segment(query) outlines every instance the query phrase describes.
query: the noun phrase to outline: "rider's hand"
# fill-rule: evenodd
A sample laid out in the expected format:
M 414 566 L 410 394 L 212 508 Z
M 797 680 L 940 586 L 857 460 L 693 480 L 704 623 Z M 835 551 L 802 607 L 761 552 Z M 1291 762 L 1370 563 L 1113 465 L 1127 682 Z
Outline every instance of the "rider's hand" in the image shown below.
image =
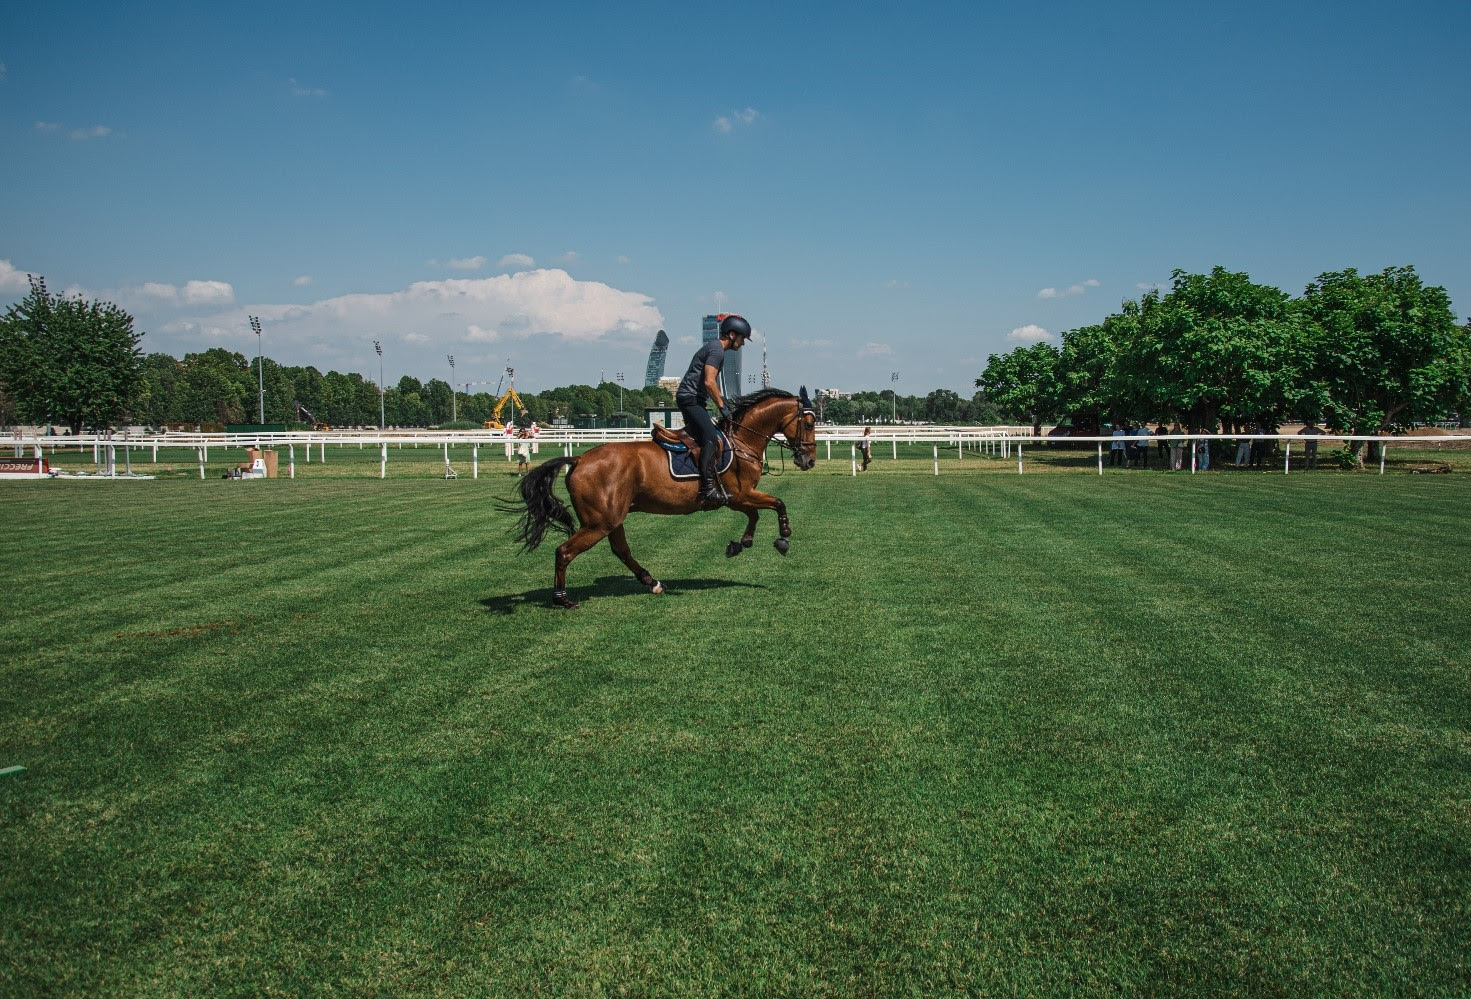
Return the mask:
M 728 419 L 731 417 L 732 413 L 731 406 L 727 403 L 722 403 L 719 408 L 720 414 L 723 418 Z

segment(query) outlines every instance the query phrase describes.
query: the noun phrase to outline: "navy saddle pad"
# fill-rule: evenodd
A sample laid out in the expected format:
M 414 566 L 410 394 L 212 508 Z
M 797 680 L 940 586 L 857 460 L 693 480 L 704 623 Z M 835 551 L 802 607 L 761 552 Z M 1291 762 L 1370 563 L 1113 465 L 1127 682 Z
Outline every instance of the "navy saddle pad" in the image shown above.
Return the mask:
M 668 455 L 670 474 L 676 480 L 694 479 L 699 477 L 699 470 L 690 448 L 683 444 L 673 445 L 657 440 L 660 447 L 664 449 Z M 733 460 L 733 453 L 726 435 L 718 431 L 722 450 L 718 471 L 724 474 L 730 467 Z

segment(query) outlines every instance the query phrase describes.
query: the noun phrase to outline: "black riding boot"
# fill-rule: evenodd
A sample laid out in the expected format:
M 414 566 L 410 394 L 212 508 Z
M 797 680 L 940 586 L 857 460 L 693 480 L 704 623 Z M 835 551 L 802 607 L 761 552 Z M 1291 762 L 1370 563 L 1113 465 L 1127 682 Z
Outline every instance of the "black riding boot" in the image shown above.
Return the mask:
M 700 457 L 700 485 L 699 498 L 705 503 L 723 504 L 729 498 L 718 480 L 719 444 L 704 444 Z

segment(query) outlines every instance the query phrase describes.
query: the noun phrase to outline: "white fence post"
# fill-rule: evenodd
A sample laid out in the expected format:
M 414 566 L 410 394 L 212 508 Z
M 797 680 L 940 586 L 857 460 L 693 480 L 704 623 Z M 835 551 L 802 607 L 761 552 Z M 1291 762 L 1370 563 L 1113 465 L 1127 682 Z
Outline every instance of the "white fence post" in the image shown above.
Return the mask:
M 387 446 L 385 441 L 380 444 L 380 479 L 386 479 Z
M 856 445 L 850 445 L 851 476 L 856 477 L 857 472 L 856 453 Z
M 205 480 L 205 449 L 201 447 L 196 448 L 199 466 L 199 472 L 201 480 Z
M 1385 441 L 1381 440 L 1378 442 L 1380 451 L 1380 465 L 1379 474 L 1383 475 L 1385 471 L 1386 447 Z
M 1288 441 L 1284 441 L 1284 475 L 1289 474 L 1290 472 L 1290 440 Z
M 478 441 L 472 445 L 472 479 L 478 480 Z
M 294 443 L 288 445 L 289 450 L 288 454 L 289 458 L 289 478 L 294 479 L 295 476 Z
M 1023 474 L 1023 462 L 1022 443 L 1019 439 L 1016 446 L 1018 474 Z
M 933 469 L 933 474 L 938 476 L 939 472 L 938 459 L 938 449 L 937 445 L 933 447 L 933 460 L 934 464 Z
M 1098 464 L 1098 472 L 1099 476 L 1103 476 L 1103 454 L 1102 443 L 1101 440 L 1098 444 L 1097 460 Z

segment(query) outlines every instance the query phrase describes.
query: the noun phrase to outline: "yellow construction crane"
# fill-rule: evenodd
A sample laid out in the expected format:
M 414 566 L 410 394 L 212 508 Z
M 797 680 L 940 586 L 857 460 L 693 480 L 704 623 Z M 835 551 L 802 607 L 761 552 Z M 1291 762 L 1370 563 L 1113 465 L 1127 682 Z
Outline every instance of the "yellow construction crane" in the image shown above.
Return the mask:
M 513 403 L 515 408 L 523 411 L 527 408 L 513 386 L 498 399 L 493 410 L 491 419 L 484 422 L 484 429 L 501 430 L 505 425 L 501 420 L 501 414 L 507 402 Z

